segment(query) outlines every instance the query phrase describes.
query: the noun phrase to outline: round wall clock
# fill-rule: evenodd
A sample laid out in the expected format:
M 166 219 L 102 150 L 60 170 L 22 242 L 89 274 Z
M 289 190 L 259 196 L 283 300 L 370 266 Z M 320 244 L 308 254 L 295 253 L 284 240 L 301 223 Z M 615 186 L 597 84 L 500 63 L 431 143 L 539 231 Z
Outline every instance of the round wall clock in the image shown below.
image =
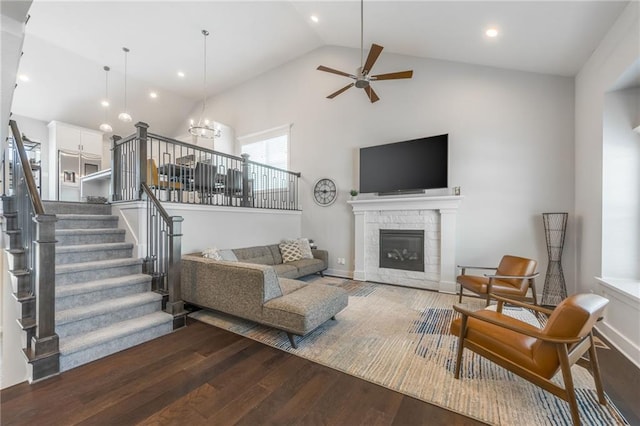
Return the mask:
M 328 206 L 332 204 L 336 201 L 337 197 L 337 187 L 335 183 L 332 179 L 326 178 L 321 178 L 315 183 L 314 188 L 313 198 L 316 203 L 321 206 Z

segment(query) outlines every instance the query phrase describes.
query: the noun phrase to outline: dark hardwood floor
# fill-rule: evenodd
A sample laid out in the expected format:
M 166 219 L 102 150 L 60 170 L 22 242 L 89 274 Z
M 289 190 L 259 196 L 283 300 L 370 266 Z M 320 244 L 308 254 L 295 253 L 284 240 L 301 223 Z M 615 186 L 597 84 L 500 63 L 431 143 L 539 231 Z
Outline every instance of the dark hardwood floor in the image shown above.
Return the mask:
M 31 385 L 23 383 L 1 391 L 1 425 L 70 425 L 112 425 L 231 424 L 248 425 L 271 424 L 348 425 L 477 425 L 482 423 L 250 340 L 199 322 L 189 321 L 188 327 L 166 336 L 70 371 L 42 383 Z M 638 369 L 623 363 L 616 350 L 599 350 L 606 390 L 623 411 L 632 424 L 638 424 Z

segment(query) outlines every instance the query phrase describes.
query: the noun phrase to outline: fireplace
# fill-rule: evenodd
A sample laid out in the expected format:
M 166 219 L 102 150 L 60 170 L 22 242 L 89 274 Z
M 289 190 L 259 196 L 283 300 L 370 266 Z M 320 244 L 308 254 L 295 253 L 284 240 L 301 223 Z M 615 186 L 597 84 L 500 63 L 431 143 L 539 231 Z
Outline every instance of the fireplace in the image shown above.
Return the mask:
M 379 244 L 380 248 L 379 263 L 379 268 L 397 269 L 401 270 L 425 272 L 424 259 L 424 230 L 418 230 L 380 229 Z

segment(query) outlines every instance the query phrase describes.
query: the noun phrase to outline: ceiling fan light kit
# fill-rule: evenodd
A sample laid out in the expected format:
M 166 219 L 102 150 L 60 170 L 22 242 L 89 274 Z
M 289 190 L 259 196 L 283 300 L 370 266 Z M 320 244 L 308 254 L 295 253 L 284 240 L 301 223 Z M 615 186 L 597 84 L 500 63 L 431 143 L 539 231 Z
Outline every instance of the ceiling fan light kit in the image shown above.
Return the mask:
M 350 78 L 355 81 L 327 96 L 328 99 L 332 99 L 354 86 L 364 90 L 372 104 L 380 99 L 371 86 L 372 81 L 382 80 L 403 79 L 412 78 L 413 71 L 411 70 L 375 75 L 368 75 L 384 48 L 380 45 L 373 43 L 367 57 L 366 62 L 362 63 L 364 58 L 363 41 L 363 0 L 361 0 L 361 66 L 356 70 L 356 74 L 351 74 L 321 65 L 316 69 L 318 70 L 343 76 Z

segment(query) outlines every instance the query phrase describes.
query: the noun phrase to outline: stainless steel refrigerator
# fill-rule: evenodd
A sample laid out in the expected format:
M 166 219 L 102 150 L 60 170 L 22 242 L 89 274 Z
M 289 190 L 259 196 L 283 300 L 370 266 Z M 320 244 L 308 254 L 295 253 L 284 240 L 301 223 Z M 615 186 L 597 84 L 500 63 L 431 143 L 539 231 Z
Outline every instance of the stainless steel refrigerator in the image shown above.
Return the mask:
M 62 150 L 58 150 L 58 169 L 59 173 L 58 184 L 58 200 L 63 201 L 81 201 L 80 194 L 80 178 L 89 174 L 99 171 L 101 166 L 101 157 L 96 155 L 71 151 Z

